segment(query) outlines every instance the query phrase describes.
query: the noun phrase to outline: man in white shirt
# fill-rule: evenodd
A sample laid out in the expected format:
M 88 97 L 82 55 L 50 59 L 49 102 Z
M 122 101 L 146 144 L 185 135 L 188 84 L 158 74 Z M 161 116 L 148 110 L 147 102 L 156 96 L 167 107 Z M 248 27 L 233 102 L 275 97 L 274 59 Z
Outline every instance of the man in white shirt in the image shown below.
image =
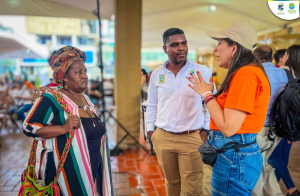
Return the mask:
M 186 38 L 183 31 L 177 28 L 172 28 L 165 31 L 163 35 L 164 51 L 168 56 L 169 60 L 152 72 L 151 76 L 148 91 L 146 118 L 146 122 L 148 134 L 153 143 L 159 163 L 165 173 L 167 192 L 168 196 L 180 196 L 181 188 L 186 196 L 197 195 L 203 196 L 203 163 L 198 148 L 207 137 L 207 132 L 209 129 L 210 117 L 207 109 L 203 110 L 202 97 L 188 87 L 190 74 L 199 71 L 208 84 L 211 76 L 209 69 L 205 66 L 194 63 L 187 60 L 188 48 Z

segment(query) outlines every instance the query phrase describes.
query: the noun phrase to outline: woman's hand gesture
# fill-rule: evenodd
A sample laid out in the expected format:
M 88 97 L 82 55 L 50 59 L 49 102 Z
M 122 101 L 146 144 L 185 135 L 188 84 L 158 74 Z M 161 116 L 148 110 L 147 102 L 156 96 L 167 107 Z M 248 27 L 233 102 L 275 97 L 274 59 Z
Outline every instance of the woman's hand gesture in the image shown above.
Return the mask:
M 196 77 L 193 73 L 189 74 L 192 76 L 187 79 L 194 85 L 189 85 L 191 84 L 187 85 L 194 90 L 201 96 L 205 93 L 211 91 L 213 94 L 214 88 L 213 82 L 213 78 L 211 75 L 210 79 L 210 83 L 208 84 L 205 82 L 202 76 L 198 70 L 196 73 L 198 77 Z
M 68 118 L 63 126 L 63 129 L 67 132 L 65 133 L 69 133 L 74 129 L 78 129 L 80 126 L 80 120 L 78 116 L 74 115 L 73 115 Z

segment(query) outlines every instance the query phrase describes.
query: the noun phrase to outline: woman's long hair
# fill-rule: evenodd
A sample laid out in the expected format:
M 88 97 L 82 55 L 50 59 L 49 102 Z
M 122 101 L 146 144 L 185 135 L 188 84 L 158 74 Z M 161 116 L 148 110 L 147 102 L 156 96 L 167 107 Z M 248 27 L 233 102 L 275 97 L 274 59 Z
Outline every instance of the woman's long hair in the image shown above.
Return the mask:
M 267 76 L 263 66 L 262 65 L 257 58 L 253 55 L 252 51 L 249 50 L 245 48 L 244 47 L 228 38 L 225 38 L 227 39 L 223 39 L 227 42 L 228 46 L 233 46 L 231 45 L 236 44 L 237 48 L 237 52 L 235 54 L 229 67 L 228 72 L 225 78 L 223 83 L 221 85 L 219 90 L 215 95 L 216 97 L 226 92 L 229 87 L 231 80 L 234 74 L 241 68 L 250 64 L 254 64 L 254 66 L 260 67 L 266 76 Z
M 300 45 L 293 45 L 289 47 L 286 52 L 287 52 L 288 55 L 289 53 L 289 57 L 286 63 L 285 64 L 293 71 L 294 75 L 298 78 L 300 78 Z
M 146 82 L 148 82 L 148 74 L 145 69 L 141 69 L 141 70 L 143 73 L 143 74 L 146 78 Z

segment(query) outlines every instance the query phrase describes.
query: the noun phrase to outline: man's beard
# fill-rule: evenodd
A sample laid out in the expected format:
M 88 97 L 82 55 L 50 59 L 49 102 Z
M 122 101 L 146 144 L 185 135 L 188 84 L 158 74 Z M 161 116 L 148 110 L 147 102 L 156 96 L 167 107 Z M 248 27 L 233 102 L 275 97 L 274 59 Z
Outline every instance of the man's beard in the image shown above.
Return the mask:
M 179 60 L 175 59 L 173 63 L 174 64 L 182 64 L 180 63 L 186 62 L 187 59 L 186 58 L 183 60 Z

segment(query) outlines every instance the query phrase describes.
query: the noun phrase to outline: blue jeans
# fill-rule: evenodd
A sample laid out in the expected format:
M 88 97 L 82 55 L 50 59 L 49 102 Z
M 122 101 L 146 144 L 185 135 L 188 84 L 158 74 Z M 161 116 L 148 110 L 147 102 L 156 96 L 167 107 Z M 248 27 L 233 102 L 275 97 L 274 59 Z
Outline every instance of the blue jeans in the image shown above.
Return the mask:
M 218 154 L 216 162 L 213 167 L 211 180 L 212 196 L 235 196 L 239 195 L 244 196 L 251 196 L 251 193 L 261 173 L 263 161 L 259 146 L 258 147 L 257 143 L 251 145 L 244 148 L 241 148 L 236 152 L 232 149 L 226 151 L 226 152 Z M 256 138 L 256 134 L 236 134 L 230 137 L 226 138 L 221 132 L 217 131 L 211 131 L 209 135 L 209 141 L 211 145 L 219 149 L 227 143 L 232 142 L 237 142 L 241 144 L 252 143 Z
M 13 106 L 9 108 L 8 111 L 10 115 L 14 114 L 16 111 L 16 110 L 20 108 L 22 106 Z
M 292 145 L 290 144 L 288 144 L 288 142 L 286 139 L 282 138 L 280 142 L 275 149 L 270 157 L 268 161 L 275 169 L 275 174 L 278 181 L 279 182 L 281 178 L 288 190 L 289 189 L 296 187 L 295 186 L 290 175 L 289 171 L 287 167 L 288 166 L 290 150 Z
M 18 116 L 20 120 L 21 118 L 22 122 L 24 122 L 25 118 L 25 117 L 24 113 L 29 111 L 31 109 L 32 105 L 33 104 L 27 104 L 23 106 L 18 110 Z

